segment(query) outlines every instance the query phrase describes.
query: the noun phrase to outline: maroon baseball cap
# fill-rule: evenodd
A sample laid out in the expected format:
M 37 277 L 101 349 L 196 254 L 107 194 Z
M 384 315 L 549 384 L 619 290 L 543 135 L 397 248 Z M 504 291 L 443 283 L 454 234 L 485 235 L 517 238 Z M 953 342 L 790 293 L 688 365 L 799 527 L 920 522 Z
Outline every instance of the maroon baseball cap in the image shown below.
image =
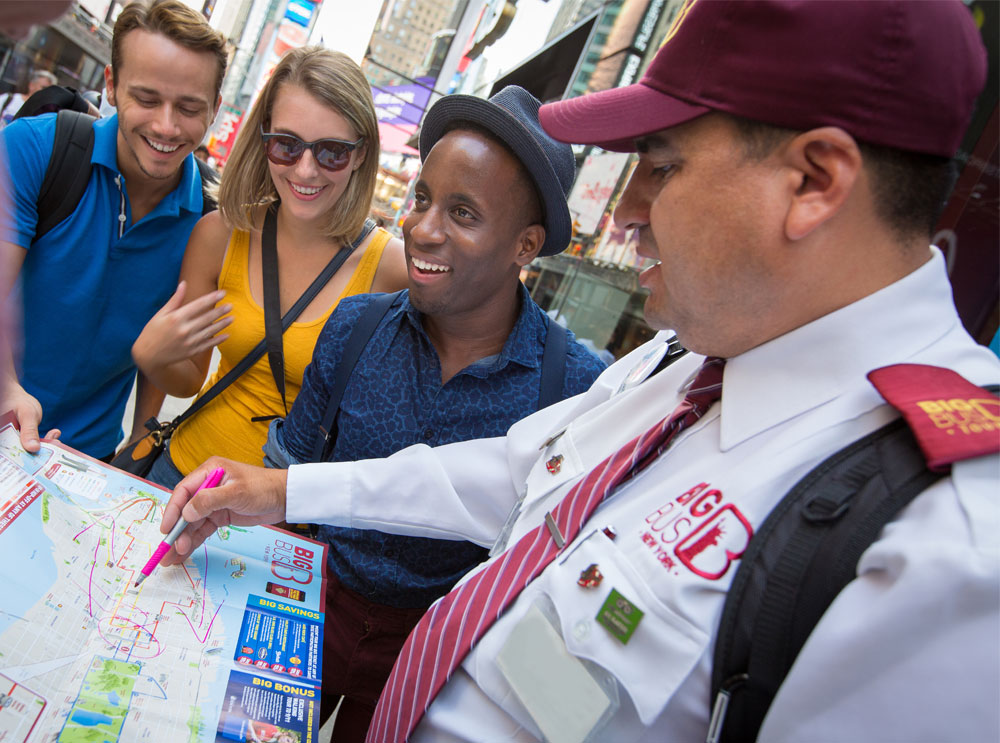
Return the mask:
M 677 125 L 714 110 L 797 130 L 836 125 L 866 143 L 951 157 L 958 148 L 986 78 L 987 55 L 970 11 L 958 0 L 689 0 L 679 12 L 664 42 L 639 83 L 544 105 L 540 111 L 540 123 L 555 138 L 566 142 L 594 144 L 613 151 L 634 151 L 634 138 Z

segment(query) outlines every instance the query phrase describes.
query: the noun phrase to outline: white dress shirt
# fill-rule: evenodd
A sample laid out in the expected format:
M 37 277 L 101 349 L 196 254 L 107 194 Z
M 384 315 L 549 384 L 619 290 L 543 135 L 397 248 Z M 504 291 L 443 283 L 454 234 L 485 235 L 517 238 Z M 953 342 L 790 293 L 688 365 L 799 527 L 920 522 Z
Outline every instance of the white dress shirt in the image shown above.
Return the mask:
M 710 680 L 713 645 L 726 591 L 751 534 L 795 483 L 824 458 L 898 416 L 864 377 L 871 369 L 902 362 L 947 366 L 980 386 L 1000 381 L 1000 361 L 968 336 L 956 315 L 942 257 L 935 248 L 933 258 L 904 279 L 866 298 L 727 361 L 721 400 L 647 469 L 607 498 L 571 544 L 526 588 L 463 661 L 414 733 L 417 741 L 536 741 L 541 733 L 495 661 L 512 630 L 533 605 L 553 609 L 567 650 L 605 670 L 617 687 L 620 706 L 593 741 L 704 741 L 710 712 Z M 806 643 L 764 722 L 760 741 L 974 741 L 1000 739 L 1000 502 L 1000 457 L 990 456 L 955 465 L 952 472 L 915 499 L 861 557 L 858 577 L 839 595 Z M 508 544 L 537 526 L 576 481 L 604 458 L 671 412 L 703 359 L 692 354 L 642 382 L 667 335 L 662 333 L 606 370 L 590 390 L 515 423 L 505 437 L 439 447 L 413 446 L 385 460 L 292 466 L 288 480 L 288 520 L 325 523 L 492 544 L 522 495 Z M 612 587 L 645 613 L 632 638 L 624 645 L 594 619 Z M 580 588 L 576 578 L 593 563 L 605 577 L 596 588 Z M 618 534 L 614 541 L 603 533 L 607 525 Z M 561 456 L 555 473 L 545 465 Z

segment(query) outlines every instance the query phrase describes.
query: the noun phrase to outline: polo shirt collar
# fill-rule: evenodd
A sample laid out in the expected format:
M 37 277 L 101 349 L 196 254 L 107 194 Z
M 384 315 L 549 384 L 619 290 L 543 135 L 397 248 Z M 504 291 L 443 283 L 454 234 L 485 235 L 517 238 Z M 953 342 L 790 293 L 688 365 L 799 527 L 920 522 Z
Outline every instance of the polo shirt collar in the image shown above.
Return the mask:
M 524 285 L 519 280 L 518 287 L 520 306 L 519 313 L 514 325 L 502 349 L 495 357 L 495 363 L 485 366 L 469 366 L 464 372 L 483 377 L 504 367 L 509 362 L 515 362 L 527 368 L 535 368 L 540 366 L 538 343 L 544 315 L 534 303 Z M 422 314 L 409 302 L 409 290 L 404 293 L 404 300 L 398 312 L 405 313 L 411 325 L 429 341 L 421 321 Z
M 725 367 L 721 416 L 720 448 L 724 451 L 762 432 L 831 401 L 853 388 L 872 369 L 904 361 L 944 336 L 960 322 L 955 310 L 943 256 L 932 246 L 932 257 L 918 269 L 878 292 L 728 360 Z M 873 387 L 867 400 L 872 409 L 883 402 Z
M 164 209 L 175 213 L 179 210 L 201 213 L 203 206 L 201 180 L 192 154 L 188 154 L 181 166 L 182 176 L 178 186 L 165 197 L 157 207 L 157 211 Z M 93 125 L 95 137 L 91 162 L 95 165 L 102 165 L 117 175 L 121 174 L 117 161 L 118 116 L 114 115 L 97 119 Z

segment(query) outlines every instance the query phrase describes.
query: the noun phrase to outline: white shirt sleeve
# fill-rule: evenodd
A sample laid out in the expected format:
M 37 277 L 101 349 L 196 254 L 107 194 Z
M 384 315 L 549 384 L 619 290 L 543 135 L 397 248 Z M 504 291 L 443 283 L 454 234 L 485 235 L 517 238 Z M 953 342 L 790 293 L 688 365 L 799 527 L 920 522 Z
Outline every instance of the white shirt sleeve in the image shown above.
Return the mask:
M 286 518 L 292 522 L 314 523 L 377 530 L 389 533 L 454 540 L 465 540 L 491 547 L 517 498 L 508 467 L 505 437 L 496 437 L 455 443 L 433 448 L 420 444 L 406 448 L 387 458 L 338 463 L 316 463 L 290 466 L 288 476 Z

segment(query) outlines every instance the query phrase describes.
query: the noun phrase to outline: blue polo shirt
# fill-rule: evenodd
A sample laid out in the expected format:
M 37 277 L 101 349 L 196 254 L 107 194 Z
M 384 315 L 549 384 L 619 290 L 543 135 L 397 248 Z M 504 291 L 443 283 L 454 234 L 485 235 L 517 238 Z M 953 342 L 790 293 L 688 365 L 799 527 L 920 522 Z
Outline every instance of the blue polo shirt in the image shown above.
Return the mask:
M 458 441 L 504 435 L 514 422 L 537 410 L 544 344 L 548 329 L 548 318 L 519 283 L 520 314 L 500 353 L 471 364 L 442 385 L 440 360 L 406 291 L 382 320 L 361 355 L 345 389 L 338 419 L 338 435 L 330 460 L 343 461 L 386 457 L 416 442 L 436 446 Z M 405 608 L 425 607 L 449 590 L 460 577 L 486 557 L 485 549 L 469 542 L 391 535 L 376 531 L 321 526 L 320 539 L 329 543 L 328 565 L 344 585 L 376 603 Z M 272 461 L 309 462 L 346 340 L 373 295 L 359 295 L 342 299 L 321 332 L 299 394 L 285 422 L 273 424 L 266 451 L 284 450 Z M 606 365 L 569 335 L 562 399 L 586 391 Z
M 23 321 L 20 379 L 25 389 L 39 400 L 43 408 L 42 433 L 55 426 L 62 430 L 62 441 L 95 457 L 110 454 L 122 438 L 122 419 L 136 371 L 129 351 L 144 326 L 175 290 L 187 240 L 202 211 L 201 178 L 191 154 L 183 161 L 181 182 L 150 213 L 134 224 L 125 181 L 116 163 L 118 116 L 95 120 L 92 166 L 88 187 L 75 211 L 35 243 L 36 201 L 53 146 L 56 117 L 55 113 L 16 120 L 0 132 L 0 145 L 12 188 L 11 204 L 0 203 L 0 237 L 28 250 L 20 275 Z

